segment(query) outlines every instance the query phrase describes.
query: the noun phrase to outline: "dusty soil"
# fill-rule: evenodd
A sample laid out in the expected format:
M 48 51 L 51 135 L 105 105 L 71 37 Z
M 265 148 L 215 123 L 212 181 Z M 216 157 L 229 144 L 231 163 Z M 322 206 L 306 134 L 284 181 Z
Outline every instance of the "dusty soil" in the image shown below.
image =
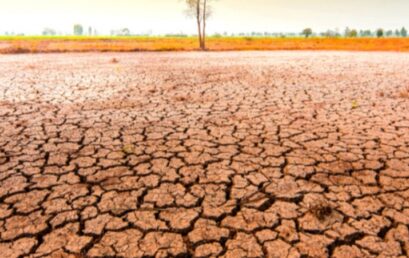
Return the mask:
M 101 256 L 136 257 L 194 256 L 259 257 L 406 257 L 409 253 L 409 99 L 398 93 L 409 86 L 409 54 L 388 53 L 308 52 L 279 52 L 80 54 L 61 54 L 0 56 L 0 257 L 96 257 Z

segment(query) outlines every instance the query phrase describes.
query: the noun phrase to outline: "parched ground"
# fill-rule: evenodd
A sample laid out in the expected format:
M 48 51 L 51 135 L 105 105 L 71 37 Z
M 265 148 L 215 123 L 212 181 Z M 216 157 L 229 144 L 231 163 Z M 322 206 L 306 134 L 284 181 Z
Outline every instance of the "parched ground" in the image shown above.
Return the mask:
M 290 52 L 186 53 L 83 54 L 59 54 L 0 56 L 0 257 L 159 257 L 176 256 L 215 257 L 408 257 L 409 248 L 409 53 Z

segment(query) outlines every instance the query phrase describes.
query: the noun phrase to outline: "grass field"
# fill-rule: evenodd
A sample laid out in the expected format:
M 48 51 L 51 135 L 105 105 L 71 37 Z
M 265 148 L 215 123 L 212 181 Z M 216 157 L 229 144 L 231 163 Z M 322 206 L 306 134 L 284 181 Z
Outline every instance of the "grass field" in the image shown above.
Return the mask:
M 38 36 L 29 37 L 19 36 L 0 36 L 0 53 L 4 54 L 21 53 L 41 53 L 64 52 L 109 52 L 160 51 L 192 51 L 198 49 L 197 39 L 194 37 L 90 37 L 66 36 L 58 37 Z M 275 38 L 243 37 L 209 37 L 207 41 L 207 50 L 214 51 L 251 50 L 334 50 L 357 51 L 394 51 L 409 52 L 409 38 L 311 38 L 307 39 L 303 38 Z

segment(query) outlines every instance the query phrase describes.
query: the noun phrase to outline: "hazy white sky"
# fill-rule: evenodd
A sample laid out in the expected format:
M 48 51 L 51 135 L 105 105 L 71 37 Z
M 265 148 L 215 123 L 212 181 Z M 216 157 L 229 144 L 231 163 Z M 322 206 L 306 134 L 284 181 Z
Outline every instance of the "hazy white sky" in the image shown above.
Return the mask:
M 341 31 L 347 26 L 361 29 L 365 28 L 372 29 L 380 27 L 388 29 L 399 28 L 403 26 L 409 27 L 409 0 L 218 0 L 213 3 L 214 9 L 214 14 L 208 25 L 209 32 L 249 32 L 253 31 L 284 32 L 298 32 L 305 27 L 311 27 L 316 31 L 339 28 Z M 158 34 L 183 32 L 188 33 L 195 33 L 195 24 L 184 15 L 185 4 L 183 0 L 0 0 L 0 33 L 7 31 L 22 32 L 30 34 L 40 33 L 44 27 L 50 27 L 62 32 L 71 32 L 73 23 L 82 23 L 85 27 L 93 26 L 101 33 L 107 33 L 112 29 L 127 27 L 134 33 L 139 33 L 151 31 Z

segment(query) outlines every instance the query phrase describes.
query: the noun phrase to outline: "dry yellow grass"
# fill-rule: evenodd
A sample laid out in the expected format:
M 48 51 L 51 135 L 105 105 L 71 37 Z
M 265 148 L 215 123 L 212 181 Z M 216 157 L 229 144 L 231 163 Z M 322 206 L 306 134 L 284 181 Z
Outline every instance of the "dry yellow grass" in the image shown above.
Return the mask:
M 409 98 L 409 86 L 407 87 L 406 88 L 401 90 L 399 93 L 399 97 L 402 98 Z
M 150 51 L 190 51 L 197 50 L 198 46 L 196 38 L 192 37 L 181 38 L 161 37 L 131 37 L 127 38 L 115 37 L 6 37 L 0 38 L 0 53 L 37 53 L 60 52 L 106 52 L 110 51 L 115 52 Z M 242 37 L 238 38 L 231 37 L 223 38 L 209 37 L 207 43 L 208 50 L 213 51 L 252 50 L 335 50 L 358 51 L 402 51 L 409 52 L 409 38 L 312 38 L 308 39 L 302 38 L 258 38 Z

